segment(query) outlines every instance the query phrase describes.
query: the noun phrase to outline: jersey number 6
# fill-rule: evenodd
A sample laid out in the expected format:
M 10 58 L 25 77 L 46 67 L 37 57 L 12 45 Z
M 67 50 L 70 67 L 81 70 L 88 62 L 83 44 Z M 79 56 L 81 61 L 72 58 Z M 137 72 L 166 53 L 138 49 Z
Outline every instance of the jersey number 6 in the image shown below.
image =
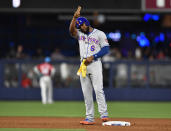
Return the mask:
M 93 51 L 95 50 L 95 47 L 96 46 L 92 45 L 90 50 Z

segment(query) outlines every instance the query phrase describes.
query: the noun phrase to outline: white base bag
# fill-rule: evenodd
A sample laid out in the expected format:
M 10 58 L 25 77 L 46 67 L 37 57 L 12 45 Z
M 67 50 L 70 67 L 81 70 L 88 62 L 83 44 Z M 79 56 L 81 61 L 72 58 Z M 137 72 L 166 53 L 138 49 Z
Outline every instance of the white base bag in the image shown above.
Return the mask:
M 102 125 L 105 126 L 131 126 L 131 123 L 130 122 L 120 121 L 106 121 L 108 122 L 103 122 Z

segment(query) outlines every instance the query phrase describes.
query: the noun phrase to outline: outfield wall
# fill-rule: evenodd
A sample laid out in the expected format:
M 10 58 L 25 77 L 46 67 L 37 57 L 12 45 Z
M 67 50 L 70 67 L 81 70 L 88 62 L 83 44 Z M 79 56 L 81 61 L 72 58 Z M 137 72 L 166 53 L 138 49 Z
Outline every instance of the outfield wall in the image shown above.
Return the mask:
M 106 96 L 106 100 L 125 100 L 158 101 L 171 101 L 171 67 L 170 69 L 171 61 L 116 61 L 114 62 L 105 62 L 103 67 L 104 71 L 104 89 Z M 38 77 L 33 73 L 33 67 L 43 61 L 25 60 L 0 60 L 0 100 L 40 100 L 40 90 L 38 81 Z M 79 80 L 79 76 L 76 76 L 76 72 L 79 66 L 79 61 L 70 60 L 68 61 L 53 61 L 52 63 L 56 69 L 56 73 L 53 79 L 54 85 L 54 100 L 83 100 L 83 97 Z M 28 85 L 22 83 L 29 81 Z

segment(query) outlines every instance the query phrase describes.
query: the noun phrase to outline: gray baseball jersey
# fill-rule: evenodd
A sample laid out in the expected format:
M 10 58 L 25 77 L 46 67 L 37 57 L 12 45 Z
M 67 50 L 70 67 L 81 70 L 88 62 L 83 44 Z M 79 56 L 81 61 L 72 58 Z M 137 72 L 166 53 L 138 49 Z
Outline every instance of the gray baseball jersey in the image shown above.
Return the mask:
M 102 65 L 101 60 L 97 59 L 99 60 L 94 61 L 90 64 L 87 67 L 87 74 L 85 78 L 83 78 L 80 74 L 80 79 L 83 93 L 84 97 L 85 104 L 86 108 L 86 118 L 87 118 L 92 121 L 94 121 L 94 112 L 93 93 L 93 89 L 94 89 L 98 106 L 98 110 L 101 116 L 101 117 L 106 116 L 108 116 L 107 107 L 106 100 L 105 102 L 105 97 L 103 89 L 103 82 Z M 81 59 L 89 57 L 97 53 L 105 46 L 109 46 L 105 33 L 97 29 L 95 29 L 89 34 L 88 35 L 83 33 L 78 30 L 77 32 L 79 44 L 80 51 L 80 55 Z
M 105 46 L 109 46 L 109 44 L 106 37 L 105 33 L 97 29 L 95 29 L 88 35 L 83 33 L 78 30 L 79 31 L 77 31 L 80 50 L 80 56 L 82 58 L 80 59 L 89 57 L 97 53 L 101 50 L 101 48 Z

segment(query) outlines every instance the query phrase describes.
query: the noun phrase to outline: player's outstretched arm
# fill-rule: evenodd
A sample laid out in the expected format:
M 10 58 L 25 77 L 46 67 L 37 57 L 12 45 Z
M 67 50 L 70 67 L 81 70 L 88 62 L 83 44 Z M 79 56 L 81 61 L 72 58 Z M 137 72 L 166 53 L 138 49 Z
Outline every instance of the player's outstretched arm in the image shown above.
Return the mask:
M 81 6 L 78 6 L 78 7 L 75 13 L 74 14 L 74 15 L 70 24 L 69 30 L 71 35 L 72 36 L 76 38 L 77 36 L 77 31 L 75 25 L 76 20 L 79 16 L 80 17 Z

